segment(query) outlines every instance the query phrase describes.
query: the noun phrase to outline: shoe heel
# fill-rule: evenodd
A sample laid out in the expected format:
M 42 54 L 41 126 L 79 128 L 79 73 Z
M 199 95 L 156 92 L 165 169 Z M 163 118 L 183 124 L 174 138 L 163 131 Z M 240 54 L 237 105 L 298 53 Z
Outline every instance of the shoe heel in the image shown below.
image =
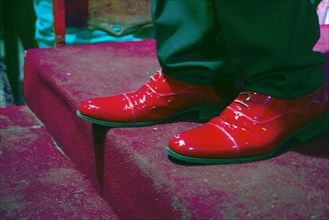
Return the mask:
M 219 116 L 219 115 L 225 108 L 225 106 L 215 105 L 217 106 L 203 106 L 198 108 L 198 115 L 200 120 L 209 120 L 215 117 Z
M 328 113 L 325 115 L 303 128 L 298 131 L 295 134 L 293 138 L 299 142 L 301 143 L 309 140 L 319 135 L 325 131 L 328 127 Z

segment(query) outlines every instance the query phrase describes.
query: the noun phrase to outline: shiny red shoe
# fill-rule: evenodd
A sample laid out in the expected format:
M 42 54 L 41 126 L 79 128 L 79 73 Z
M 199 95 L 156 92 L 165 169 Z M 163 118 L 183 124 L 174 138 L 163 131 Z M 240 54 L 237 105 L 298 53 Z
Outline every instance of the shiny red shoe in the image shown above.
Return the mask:
M 223 99 L 216 94 L 215 89 L 211 86 L 190 85 L 167 76 L 160 71 L 151 77 L 150 81 L 144 85 L 137 91 L 101 98 L 95 98 L 84 101 L 77 112 L 77 115 L 83 119 L 96 124 L 113 127 L 130 127 L 145 126 L 167 122 L 185 113 L 192 112 L 197 112 L 199 119 L 210 119 L 218 115 L 225 107 Z
M 310 95 L 298 98 L 285 100 L 275 98 L 250 91 L 242 92 L 219 116 L 214 118 L 202 126 L 198 128 L 183 132 L 176 135 L 170 140 L 166 151 L 172 157 L 179 160 L 192 163 L 207 164 L 236 163 L 254 161 L 269 158 L 273 156 L 280 151 L 288 140 L 294 139 L 300 142 L 306 141 L 320 134 L 328 128 L 328 96 L 324 88 L 322 87 Z

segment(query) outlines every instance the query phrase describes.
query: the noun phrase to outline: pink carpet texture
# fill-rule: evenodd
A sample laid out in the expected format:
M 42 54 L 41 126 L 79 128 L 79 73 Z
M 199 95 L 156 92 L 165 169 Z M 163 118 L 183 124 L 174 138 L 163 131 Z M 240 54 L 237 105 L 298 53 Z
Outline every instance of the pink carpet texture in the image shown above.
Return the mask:
M 130 91 L 139 88 L 159 67 L 155 51 L 155 42 L 151 40 L 134 42 L 112 43 L 42 49 L 32 49 L 27 52 L 25 59 L 25 96 L 28 106 L 45 126 L 50 134 L 76 167 L 88 180 L 94 188 L 108 203 L 120 219 L 273 219 L 326 219 L 329 215 L 329 162 L 328 131 L 315 139 L 301 145 L 292 144 L 286 151 L 272 159 L 244 164 L 203 166 L 178 163 L 167 157 L 164 149 L 170 137 L 177 133 L 200 125 L 200 122 L 185 120 L 159 125 L 140 128 L 106 128 L 83 121 L 76 116 L 76 111 L 80 103 L 85 99 Z M 323 66 L 325 71 L 326 83 L 328 90 L 328 67 L 329 63 L 328 26 L 321 26 L 321 38 L 315 48 L 325 54 L 326 62 Z M 43 169 L 52 169 L 57 166 L 68 166 L 62 161 Z M 42 150 L 38 150 L 39 158 L 42 158 Z M 24 165 L 29 167 L 28 171 L 33 169 L 33 165 Z M 77 186 L 73 192 L 82 188 Z
M 85 177 L 78 171 L 73 163 L 64 155 L 61 152 L 54 143 L 43 124 L 37 119 L 27 106 L 15 106 L 15 107 L 0 108 L 1 131 L 0 136 L 1 140 L 0 145 L 0 205 L 0 219 L 6 220 L 13 219 L 118 219 L 114 212 L 106 201 L 100 197 L 96 191 Z

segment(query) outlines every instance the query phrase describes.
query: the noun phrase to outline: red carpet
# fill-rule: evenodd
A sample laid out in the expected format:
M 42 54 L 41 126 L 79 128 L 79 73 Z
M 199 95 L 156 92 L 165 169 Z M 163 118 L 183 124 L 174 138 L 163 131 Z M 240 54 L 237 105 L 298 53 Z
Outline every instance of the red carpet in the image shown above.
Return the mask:
M 56 147 L 43 125 L 26 106 L 18 106 L 16 107 L 9 107 L 0 109 L 1 128 L 0 161 L 0 196 L 1 200 L 0 219 L 6 220 L 11 219 L 118 219 L 108 204 L 98 195 L 96 191 L 80 172 L 74 166 Z
M 170 137 L 179 132 L 199 125 L 195 122 L 178 122 L 142 128 L 117 128 L 108 130 L 101 127 L 94 127 L 78 118 L 75 113 L 81 101 L 91 97 L 104 96 L 139 88 L 159 67 L 156 57 L 153 40 L 139 42 L 113 43 L 69 47 L 28 50 L 25 61 L 25 96 L 30 108 L 45 125 L 58 144 L 79 169 L 104 196 L 120 219 L 325 219 L 329 214 L 329 171 L 328 132 L 309 142 L 291 147 L 284 153 L 270 160 L 244 164 L 208 166 L 194 166 L 177 163 L 168 159 L 164 149 Z M 329 51 L 328 40 L 328 27 L 323 26 L 321 39 L 316 48 L 326 53 L 325 74 L 328 86 L 328 55 Z

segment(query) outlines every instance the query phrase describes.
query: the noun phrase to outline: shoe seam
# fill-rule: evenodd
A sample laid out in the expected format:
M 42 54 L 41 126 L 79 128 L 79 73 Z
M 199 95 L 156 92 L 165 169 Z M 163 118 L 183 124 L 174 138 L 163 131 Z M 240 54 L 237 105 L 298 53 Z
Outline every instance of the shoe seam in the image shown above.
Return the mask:
M 149 84 L 145 84 L 145 86 L 151 90 L 151 92 L 161 97 L 176 95 L 191 94 L 197 95 L 201 97 L 206 100 L 207 104 L 212 104 L 209 98 L 207 98 L 207 96 L 202 94 L 202 93 L 191 91 L 178 92 L 164 93 L 160 93 L 153 89 Z
M 237 158 L 240 158 L 240 148 L 238 144 L 237 144 L 235 140 L 229 132 L 225 130 L 226 129 L 218 125 L 211 122 L 208 123 L 208 124 L 223 132 L 231 141 L 234 145 L 233 147 L 236 151 L 237 155 Z
M 134 105 L 127 94 L 126 93 L 122 93 L 122 94 L 125 98 L 128 103 L 130 110 L 131 108 L 132 119 L 133 117 L 133 122 L 136 122 L 136 113 L 134 107 L 135 107 Z

